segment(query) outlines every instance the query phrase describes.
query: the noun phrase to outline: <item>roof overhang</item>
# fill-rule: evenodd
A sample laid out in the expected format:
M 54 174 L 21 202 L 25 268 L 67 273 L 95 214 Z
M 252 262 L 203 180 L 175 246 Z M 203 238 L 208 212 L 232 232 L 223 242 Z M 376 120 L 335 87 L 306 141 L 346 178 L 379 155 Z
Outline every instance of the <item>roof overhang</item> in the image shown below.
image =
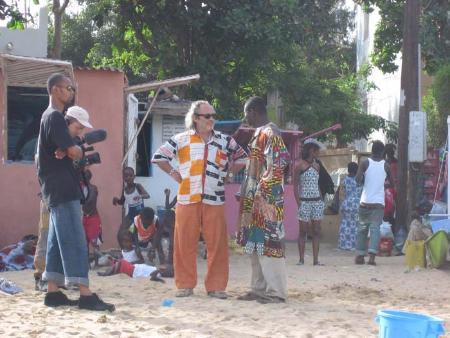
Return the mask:
M 124 87 L 125 94 L 131 94 L 148 91 L 157 89 L 162 87 L 166 87 L 168 88 L 181 85 L 188 84 L 193 81 L 197 81 L 201 78 L 199 74 L 193 75 L 158 81 L 154 81 L 132 86 Z
M 46 87 L 49 76 L 54 73 L 62 73 L 74 80 L 72 64 L 66 61 L 28 57 L 18 56 L 7 54 L 0 54 L 0 66 L 4 74 L 4 78 L 7 86 L 32 87 Z

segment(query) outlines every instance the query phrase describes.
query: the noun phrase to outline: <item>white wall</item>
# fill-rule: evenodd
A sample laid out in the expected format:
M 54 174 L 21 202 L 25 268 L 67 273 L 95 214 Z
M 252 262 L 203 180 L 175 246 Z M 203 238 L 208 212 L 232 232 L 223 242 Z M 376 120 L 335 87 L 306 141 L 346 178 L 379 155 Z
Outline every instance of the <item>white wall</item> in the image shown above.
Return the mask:
M 46 7 L 42 7 L 39 12 L 39 29 L 31 28 L 27 28 L 23 30 L 11 30 L 5 27 L 0 27 L 0 53 L 10 54 L 19 56 L 40 57 L 44 58 L 47 57 L 48 22 L 48 13 Z M 9 43 L 12 48 L 7 48 Z
M 401 58 L 401 54 L 397 56 L 396 63 L 399 67 L 396 72 L 389 74 L 384 74 L 374 66 L 369 81 L 373 82 L 377 88 L 368 92 L 363 94 L 362 101 L 367 100 L 367 113 L 380 116 L 390 121 L 398 122 L 400 94 Z M 357 56 L 357 65 L 358 69 L 363 65 L 370 61 L 370 55 L 373 51 L 374 35 L 376 30 L 376 26 L 380 20 L 377 8 L 370 14 L 364 13 L 361 7 L 357 5 L 356 22 Z M 361 151 L 371 150 L 369 146 L 367 149 L 367 142 L 360 141 L 355 143 L 356 148 Z M 385 135 L 381 132 L 374 132 L 370 137 L 371 140 L 378 139 L 386 142 Z
M 152 177 L 136 177 L 135 181 L 143 185 L 150 195 L 150 199 L 145 201 L 145 205 L 154 208 L 165 205 L 165 200 L 164 189 L 168 187 L 171 191 L 171 199 L 176 196 L 178 185 L 172 178 L 153 164 L 152 167 Z M 161 146 L 163 137 L 162 132 L 162 115 L 154 115 L 152 121 L 152 155 Z

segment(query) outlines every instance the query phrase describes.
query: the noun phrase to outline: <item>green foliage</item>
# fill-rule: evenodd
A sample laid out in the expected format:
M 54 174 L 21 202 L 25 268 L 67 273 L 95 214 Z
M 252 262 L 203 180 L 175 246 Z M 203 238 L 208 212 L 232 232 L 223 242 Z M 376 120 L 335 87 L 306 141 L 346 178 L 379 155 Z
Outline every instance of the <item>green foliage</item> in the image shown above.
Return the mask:
M 144 81 L 167 78 L 197 73 L 201 73 L 201 81 L 188 87 L 178 88 L 182 96 L 194 99 L 200 98 L 209 100 L 215 106 L 221 119 L 242 118 L 242 105 L 250 95 L 263 95 L 273 89 L 279 89 L 286 114 L 285 121 L 294 121 L 307 132 L 312 132 L 339 122 L 345 127 L 337 136 L 339 145 L 343 145 L 357 138 L 366 137 L 374 130 L 387 127 L 386 120 L 364 114 L 358 94 L 361 79 L 367 77 L 368 68 L 355 75 L 355 46 L 348 33 L 352 28 L 353 14 L 343 7 L 343 0 L 296 1 L 292 0 L 235 0 L 231 1 L 209 0 L 192 0 L 181 4 L 175 0 L 86 0 L 83 12 L 77 17 L 64 19 L 63 56 L 94 67 L 112 66 L 124 69 L 131 84 Z
M 374 44 L 374 50 L 371 56 L 371 62 L 385 73 L 390 73 L 396 71 L 398 67 L 395 64 L 395 60 L 402 47 L 403 33 L 403 8 L 406 0 L 355 0 L 355 2 L 361 5 L 365 11 L 369 12 L 373 11 L 374 7 L 378 8 L 381 19 L 376 28 Z M 450 61 L 450 31 L 449 18 L 450 4 L 448 0 L 432 0 L 430 1 L 422 1 L 420 42 L 421 48 L 422 59 L 425 65 L 425 70 L 430 74 L 434 74 L 440 65 Z
M 447 138 L 447 118 L 450 114 L 450 64 L 448 64 L 443 66 L 437 71 L 435 79 L 431 88 L 423 100 L 423 108 L 427 113 L 428 142 L 433 145 L 440 146 L 444 144 Z

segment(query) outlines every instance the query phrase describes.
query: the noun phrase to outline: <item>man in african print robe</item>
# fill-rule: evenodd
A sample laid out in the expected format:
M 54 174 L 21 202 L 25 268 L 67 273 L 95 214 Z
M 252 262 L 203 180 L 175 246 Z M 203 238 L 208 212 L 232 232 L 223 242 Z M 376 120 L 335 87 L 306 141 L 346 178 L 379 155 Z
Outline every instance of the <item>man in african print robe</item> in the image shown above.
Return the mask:
M 284 208 L 283 174 L 290 158 L 288 151 L 282 139 L 280 129 L 268 120 L 266 107 L 263 99 L 259 97 L 252 97 L 245 104 L 244 111 L 247 122 L 253 127 L 257 128 L 249 144 L 249 156 L 246 171 L 246 176 L 241 188 L 239 225 L 237 237 L 238 244 L 244 247 L 244 251 L 251 256 L 252 277 L 251 282 L 251 291 L 244 295 L 239 297 L 240 300 L 256 300 L 261 303 L 275 303 L 284 302 L 287 296 L 286 277 L 283 239 L 285 234 L 283 222 Z

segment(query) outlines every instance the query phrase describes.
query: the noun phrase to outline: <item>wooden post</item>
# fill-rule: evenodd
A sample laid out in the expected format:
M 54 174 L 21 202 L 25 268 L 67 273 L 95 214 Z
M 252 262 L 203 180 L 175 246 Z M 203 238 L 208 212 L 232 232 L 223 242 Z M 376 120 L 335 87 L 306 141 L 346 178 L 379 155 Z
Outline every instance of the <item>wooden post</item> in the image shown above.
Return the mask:
M 415 207 L 418 190 L 418 172 L 416 167 L 412 168 L 408 166 L 408 146 L 409 124 L 409 112 L 414 111 L 419 109 L 419 92 L 418 88 L 419 84 L 418 53 L 420 0 L 407 0 L 404 7 L 404 17 L 401 76 L 401 87 L 399 121 L 398 156 L 398 187 L 396 221 L 399 226 L 407 227 L 410 219 L 411 212 Z

